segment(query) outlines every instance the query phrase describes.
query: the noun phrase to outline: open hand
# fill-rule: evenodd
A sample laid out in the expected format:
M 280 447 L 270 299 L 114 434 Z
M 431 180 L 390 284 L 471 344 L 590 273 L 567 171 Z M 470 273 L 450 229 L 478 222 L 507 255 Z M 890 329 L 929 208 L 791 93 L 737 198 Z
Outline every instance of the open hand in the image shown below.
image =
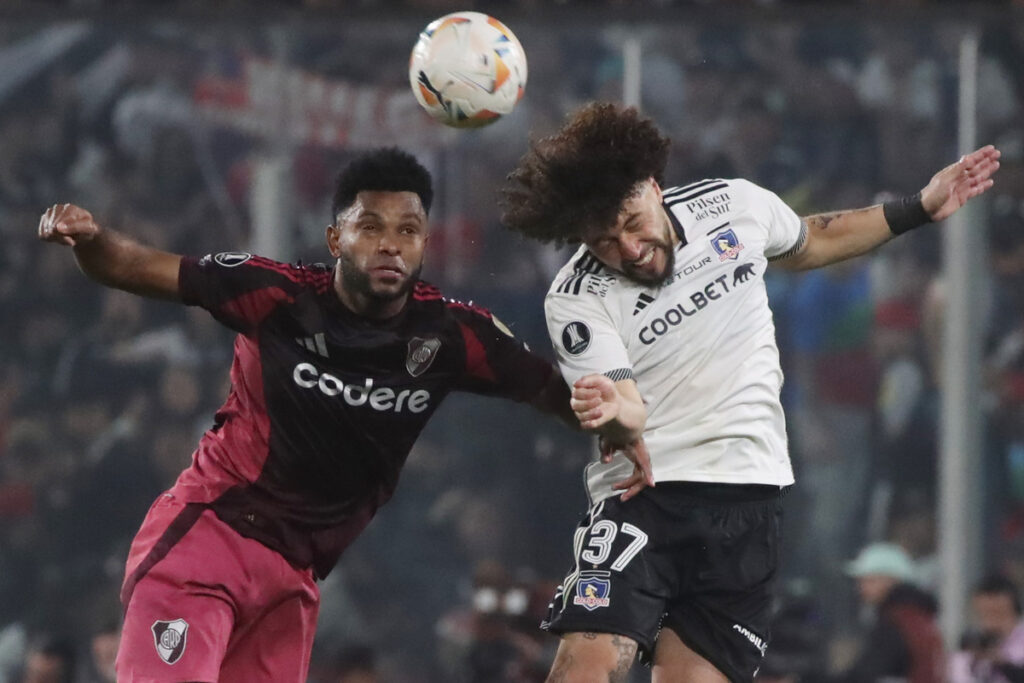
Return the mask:
M 72 204 L 55 204 L 42 215 L 38 228 L 38 236 L 40 240 L 74 247 L 83 242 L 89 241 L 99 232 L 100 228 L 88 211 Z
M 649 454 L 642 438 L 622 446 L 616 446 L 602 436 L 599 444 L 602 462 L 607 463 L 611 461 L 614 453 L 621 452 L 633 463 L 634 467 L 632 474 L 627 478 L 614 484 L 612 488 L 616 490 L 625 490 L 620 499 L 627 501 L 648 486 L 654 487 L 655 483 Z
M 936 173 L 921 193 L 922 206 L 929 215 L 932 221 L 941 221 L 953 214 L 970 199 L 983 193 L 995 184 L 991 177 L 999 168 L 1000 151 L 990 144 L 964 156 L 960 160 Z

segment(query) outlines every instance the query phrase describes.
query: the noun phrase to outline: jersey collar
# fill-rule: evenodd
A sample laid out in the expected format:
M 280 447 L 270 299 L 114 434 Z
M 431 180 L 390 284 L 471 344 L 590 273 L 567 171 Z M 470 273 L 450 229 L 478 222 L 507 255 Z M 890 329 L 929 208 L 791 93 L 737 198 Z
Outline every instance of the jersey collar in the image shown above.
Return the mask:
M 668 205 L 663 202 L 662 207 L 665 212 L 668 216 L 674 231 L 679 241 L 677 249 L 686 246 L 688 242 L 682 225 Z

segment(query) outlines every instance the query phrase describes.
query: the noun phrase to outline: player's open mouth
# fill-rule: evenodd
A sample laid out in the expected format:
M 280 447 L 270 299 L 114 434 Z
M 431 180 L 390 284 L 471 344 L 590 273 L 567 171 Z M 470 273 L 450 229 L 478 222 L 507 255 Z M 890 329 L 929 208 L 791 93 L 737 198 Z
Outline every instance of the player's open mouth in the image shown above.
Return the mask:
M 640 268 L 650 263 L 653 259 L 656 250 L 652 248 L 652 249 L 648 251 L 646 255 L 635 261 L 630 264 L 633 268 Z

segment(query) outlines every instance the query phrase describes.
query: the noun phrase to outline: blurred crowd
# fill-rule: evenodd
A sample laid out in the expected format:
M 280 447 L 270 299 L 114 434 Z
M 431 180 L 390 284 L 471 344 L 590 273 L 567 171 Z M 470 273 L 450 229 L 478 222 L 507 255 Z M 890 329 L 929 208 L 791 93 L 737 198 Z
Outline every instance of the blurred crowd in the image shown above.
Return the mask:
M 276 244 L 275 258 L 321 261 L 334 172 L 361 146 L 400 143 L 414 150 L 435 173 L 438 199 L 425 276 L 451 295 L 489 307 L 537 350 L 549 349 L 541 313 L 542 296 L 565 254 L 526 244 L 497 226 L 494 192 L 532 134 L 547 133 L 577 103 L 622 94 L 624 29 L 611 23 L 603 31 L 552 25 L 542 17 L 515 27 L 531 61 L 528 93 L 515 114 L 486 130 L 460 133 L 440 129 L 417 111 L 407 90 L 406 58 L 419 25 L 342 23 L 234 27 L 164 19 L 126 33 L 99 20 L 62 24 L 26 18 L 0 25 L 0 598 L 0 681 L 110 681 L 120 615 L 117 595 L 128 545 L 150 502 L 176 478 L 226 393 L 232 337 L 203 311 L 140 299 L 87 282 L 66 250 L 34 241 L 39 214 L 54 202 L 79 202 L 106 224 L 163 249 L 192 254 Z M 1024 586 L 1024 128 L 1024 23 L 984 27 L 978 83 L 980 139 L 998 144 L 1005 153 L 996 191 L 976 217 L 985 237 L 983 453 L 986 491 L 984 566 L 993 575 L 975 587 L 971 627 L 960 644 L 941 643 L 935 628 L 937 425 L 945 300 L 939 232 L 925 227 L 863 259 L 800 276 L 775 272 L 769 284 L 787 382 L 784 390 L 798 484 L 790 494 L 778 622 L 762 681 L 866 681 L 901 675 L 917 682 L 946 671 L 958 681 L 1017 681 L 1024 663 L 1019 589 Z M 325 582 L 312 682 L 542 681 L 557 642 L 535 628 L 569 560 L 571 532 L 586 503 L 578 472 L 592 455 L 592 444 L 523 408 L 453 396 L 412 454 L 396 496 Z M 799 214 L 858 206 L 919 189 L 931 173 L 955 158 L 958 27 L 939 22 L 832 23 L 822 17 L 807 23 L 668 25 L 643 28 L 642 105 L 675 140 L 668 178 L 680 184 L 704 177 L 745 177 L 778 192 Z
M 742 6 L 821 5 L 841 6 L 848 5 L 880 5 L 912 7 L 964 4 L 965 0 L 557 0 L 553 3 L 542 0 L 260 0 L 254 3 L 250 0 L 235 0 L 223 4 L 227 7 L 277 7 L 349 10 L 355 8 L 447 12 L 471 9 L 486 12 L 542 9 L 552 5 L 621 8 L 635 9 L 639 6 L 654 9 L 681 7 L 704 7 L 718 5 Z M 63 6 L 81 9 L 140 6 L 174 6 L 180 8 L 201 7 L 202 3 L 195 0 L 177 0 L 169 4 L 166 0 L 7 0 L 14 7 L 46 7 Z M 974 5 L 1005 6 L 1024 5 L 1023 0 L 968 0 Z

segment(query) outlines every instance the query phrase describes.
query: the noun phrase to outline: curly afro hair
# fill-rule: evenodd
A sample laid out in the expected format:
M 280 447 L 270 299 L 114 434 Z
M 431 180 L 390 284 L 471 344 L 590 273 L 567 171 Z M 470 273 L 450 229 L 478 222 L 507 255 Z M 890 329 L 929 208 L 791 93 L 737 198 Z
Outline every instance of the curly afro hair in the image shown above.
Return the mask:
M 396 147 L 374 149 L 356 158 L 345 167 L 337 178 L 332 207 L 332 220 L 336 220 L 339 214 L 353 204 L 360 191 L 413 192 L 419 195 L 424 211 L 429 214 L 433 197 L 432 180 L 429 171 L 418 162 L 414 156 Z
M 668 158 L 670 140 L 662 134 L 651 120 L 640 115 L 637 109 L 599 102 L 586 105 L 569 116 L 560 130 L 554 135 L 532 142 L 530 148 L 507 178 L 501 197 L 502 222 L 509 229 L 540 241 L 560 244 L 581 242 L 588 236 L 614 225 L 624 201 L 636 191 L 638 183 L 652 177 L 661 185 Z

